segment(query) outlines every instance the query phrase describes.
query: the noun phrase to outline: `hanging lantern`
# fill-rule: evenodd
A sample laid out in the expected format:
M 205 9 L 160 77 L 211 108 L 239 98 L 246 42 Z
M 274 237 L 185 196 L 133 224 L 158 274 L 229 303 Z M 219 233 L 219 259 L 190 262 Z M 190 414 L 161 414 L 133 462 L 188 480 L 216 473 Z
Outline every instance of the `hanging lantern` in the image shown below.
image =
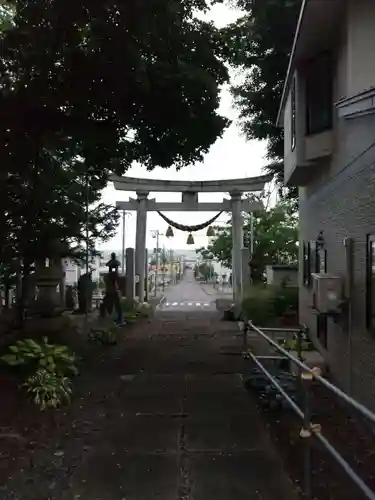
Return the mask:
M 169 238 L 174 236 L 173 230 L 171 226 L 169 225 L 166 232 L 166 237 L 168 237 Z
M 193 245 L 194 243 L 194 239 L 192 234 L 191 232 L 188 236 L 186 244 L 189 245 Z
M 207 237 L 211 237 L 215 236 L 215 232 L 213 227 L 211 226 L 209 226 L 207 230 L 207 234 L 206 232 Z

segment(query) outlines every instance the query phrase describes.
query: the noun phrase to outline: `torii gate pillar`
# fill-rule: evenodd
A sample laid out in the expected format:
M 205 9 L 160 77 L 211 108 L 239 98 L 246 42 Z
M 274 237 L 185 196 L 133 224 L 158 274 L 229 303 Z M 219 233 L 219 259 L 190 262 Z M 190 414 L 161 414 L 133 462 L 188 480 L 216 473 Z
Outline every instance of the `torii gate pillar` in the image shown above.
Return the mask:
M 146 254 L 146 239 L 147 217 L 147 204 L 148 192 L 137 192 L 137 209 L 136 232 L 135 266 L 135 272 L 139 279 L 136 285 L 136 296 L 138 296 L 140 304 L 144 303 L 145 295 L 145 286 Z
M 243 246 L 243 222 L 241 212 L 241 200 L 242 192 L 232 192 L 231 195 L 232 217 L 232 276 L 233 296 L 234 300 L 240 300 L 242 297 L 242 254 L 241 250 Z

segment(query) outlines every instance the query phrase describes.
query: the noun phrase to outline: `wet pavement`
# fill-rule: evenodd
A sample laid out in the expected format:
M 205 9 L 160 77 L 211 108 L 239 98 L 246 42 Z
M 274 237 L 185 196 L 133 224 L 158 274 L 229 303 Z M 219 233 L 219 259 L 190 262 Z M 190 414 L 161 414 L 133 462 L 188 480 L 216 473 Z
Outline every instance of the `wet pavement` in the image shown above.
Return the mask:
M 205 310 L 216 310 L 216 296 L 207 294 L 203 286 L 196 282 L 193 271 L 191 270 L 187 270 L 184 278 L 180 283 L 171 286 L 166 289 L 164 293 L 164 300 L 159 309 L 166 311 L 192 311 L 204 309 Z
M 241 355 L 241 338 L 235 324 L 221 321 L 219 313 L 209 308 L 192 307 L 184 310 L 160 309 L 152 319 L 136 325 L 125 333 L 120 345 L 103 350 L 102 362 L 83 372 L 75 384 L 75 395 L 72 406 L 55 417 L 59 424 L 48 432 L 46 442 L 36 439 L 39 444 L 28 461 L 9 479 L 1 498 L 8 500 L 272 500 L 297 500 L 296 495 L 270 440 L 254 401 L 243 387 L 243 376 L 250 368 Z M 187 279 L 178 286 L 168 290 L 170 302 L 208 301 L 199 285 Z
M 112 411 L 104 423 L 102 445 L 92 452 L 75 476 L 76 487 L 81 499 L 102 500 L 293 500 L 297 497 L 265 430 L 255 404 L 243 387 L 242 376 L 248 368 L 241 355 L 241 340 L 233 324 L 221 322 L 217 312 L 192 308 L 186 311 L 160 309 L 152 323 L 136 330 L 124 344 L 124 350 L 111 365 L 111 373 L 120 384 L 117 393 L 111 404 Z M 188 280 L 173 288 L 178 291 L 174 297 L 172 287 L 168 301 L 173 302 L 204 300 L 199 285 Z

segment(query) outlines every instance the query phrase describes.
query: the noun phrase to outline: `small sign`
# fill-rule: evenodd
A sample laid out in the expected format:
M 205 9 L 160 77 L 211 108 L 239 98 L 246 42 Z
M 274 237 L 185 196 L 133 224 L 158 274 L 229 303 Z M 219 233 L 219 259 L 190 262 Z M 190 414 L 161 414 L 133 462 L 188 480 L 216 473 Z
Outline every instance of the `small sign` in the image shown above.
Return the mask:
M 135 275 L 135 282 L 136 284 L 139 283 L 139 275 Z

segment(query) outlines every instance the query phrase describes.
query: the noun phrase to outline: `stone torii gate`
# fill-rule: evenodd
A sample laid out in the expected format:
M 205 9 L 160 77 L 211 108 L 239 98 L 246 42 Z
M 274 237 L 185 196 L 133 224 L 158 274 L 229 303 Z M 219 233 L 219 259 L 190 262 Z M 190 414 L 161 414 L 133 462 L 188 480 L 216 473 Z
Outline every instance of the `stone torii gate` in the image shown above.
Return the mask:
M 171 181 L 156 179 L 146 179 L 129 177 L 111 176 L 110 180 L 112 181 L 116 190 L 136 192 L 138 198 L 127 201 L 116 201 L 117 209 L 137 211 L 135 262 L 135 272 L 139 277 L 139 299 L 142 304 L 144 300 L 144 288 L 141 284 L 145 283 L 146 255 L 146 228 L 148 211 L 172 212 L 187 211 L 202 211 L 213 212 L 230 211 L 232 215 L 232 236 L 233 240 L 232 261 L 233 290 L 235 299 L 240 299 L 242 291 L 243 265 L 242 261 L 243 233 L 243 222 L 241 212 L 251 213 L 263 208 L 261 203 L 242 200 L 242 193 L 259 192 L 263 190 L 266 183 L 272 181 L 272 175 L 262 175 L 262 176 L 237 179 L 206 181 Z M 182 202 L 158 202 L 154 199 L 148 199 L 149 192 L 182 192 Z M 199 201 L 197 193 L 211 193 L 213 192 L 226 192 L 230 193 L 230 199 L 225 199 L 221 202 L 208 203 Z

